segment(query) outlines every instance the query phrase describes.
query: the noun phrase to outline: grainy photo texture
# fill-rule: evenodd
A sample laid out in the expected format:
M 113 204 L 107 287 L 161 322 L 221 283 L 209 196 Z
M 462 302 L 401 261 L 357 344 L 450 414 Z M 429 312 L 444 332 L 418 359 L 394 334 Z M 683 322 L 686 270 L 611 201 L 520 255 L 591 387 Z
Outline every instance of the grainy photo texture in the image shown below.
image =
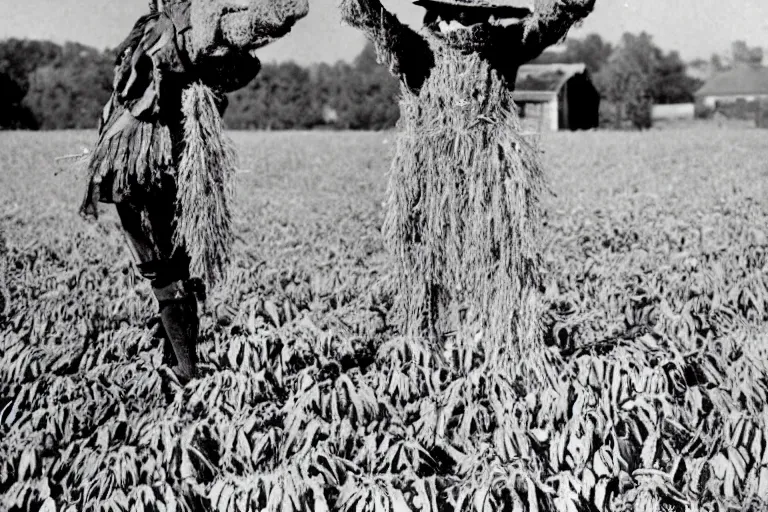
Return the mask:
M 754 0 L 679 0 L 252 0 L 130 0 L 105 4 L 96 0 L 29 0 L 3 6 L 0 21 L 0 512 L 760 512 L 768 510 L 768 71 L 763 63 L 768 37 L 768 4 Z

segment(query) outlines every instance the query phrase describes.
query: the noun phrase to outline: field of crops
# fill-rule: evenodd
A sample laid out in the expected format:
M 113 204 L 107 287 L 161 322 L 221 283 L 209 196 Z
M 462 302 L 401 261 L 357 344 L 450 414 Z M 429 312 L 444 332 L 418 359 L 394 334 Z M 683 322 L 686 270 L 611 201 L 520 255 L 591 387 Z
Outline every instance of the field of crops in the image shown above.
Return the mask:
M 97 224 L 84 223 L 76 213 L 84 178 L 68 170 L 59 174 L 53 158 L 90 146 L 94 133 L 0 133 L 0 228 L 4 234 L 0 308 L 0 511 L 107 511 L 266 510 L 270 512 L 615 511 L 762 511 L 768 504 L 768 448 L 768 145 L 765 131 L 700 127 L 682 131 L 552 134 L 541 140 L 552 195 L 545 198 L 544 257 L 548 373 L 537 386 L 523 386 L 501 367 L 480 365 L 482 342 L 454 343 L 440 353 L 423 341 L 398 337 L 386 255 L 379 232 L 393 133 L 233 133 L 241 155 L 236 202 L 238 240 L 234 268 L 228 283 L 210 296 L 209 307 L 220 315 L 204 317 L 200 353 L 204 375 L 177 394 L 165 388 L 156 369 L 162 364 L 161 344 L 149 325 L 155 309 L 148 284 L 137 278 L 111 211 Z

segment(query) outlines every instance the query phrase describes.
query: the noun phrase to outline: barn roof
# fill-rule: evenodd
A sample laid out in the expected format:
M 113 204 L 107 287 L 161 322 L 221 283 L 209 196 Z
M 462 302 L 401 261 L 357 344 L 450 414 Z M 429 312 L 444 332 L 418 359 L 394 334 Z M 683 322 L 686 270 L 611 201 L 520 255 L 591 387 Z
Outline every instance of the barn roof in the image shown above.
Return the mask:
M 572 77 L 586 72 L 586 65 L 582 63 L 575 64 L 529 64 L 520 66 L 517 77 L 513 97 L 516 101 L 545 102 L 556 96 L 564 84 Z
M 768 94 L 768 68 L 761 66 L 755 66 L 741 65 L 730 70 L 717 74 L 708 81 L 696 92 L 696 96 L 750 95 Z

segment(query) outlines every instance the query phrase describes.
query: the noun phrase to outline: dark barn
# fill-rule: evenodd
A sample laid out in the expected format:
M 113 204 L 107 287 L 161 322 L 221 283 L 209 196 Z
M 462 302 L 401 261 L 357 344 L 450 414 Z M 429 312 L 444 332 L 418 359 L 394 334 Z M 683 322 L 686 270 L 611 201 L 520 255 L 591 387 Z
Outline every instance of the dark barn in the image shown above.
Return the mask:
M 600 96 L 584 64 L 530 64 L 522 66 L 519 71 L 513 96 L 523 117 L 538 119 L 543 131 L 571 130 L 585 130 L 599 127 L 599 114 Z

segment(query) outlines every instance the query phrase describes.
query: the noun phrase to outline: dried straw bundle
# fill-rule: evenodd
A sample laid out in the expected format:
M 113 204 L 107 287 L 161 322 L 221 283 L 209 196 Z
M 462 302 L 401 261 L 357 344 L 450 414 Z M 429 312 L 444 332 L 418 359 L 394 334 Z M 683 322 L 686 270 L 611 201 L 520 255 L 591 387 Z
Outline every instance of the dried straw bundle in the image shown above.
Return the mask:
M 548 40 L 548 44 L 554 44 L 565 36 L 570 28 L 576 25 L 593 11 L 595 0 L 533 0 L 533 14 L 524 20 L 524 32 L 525 38 L 544 39 Z
M 539 198 L 545 184 L 536 149 L 523 138 L 510 93 L 497 73 L 476 52 L 468 55 L 446 49 L 437 53 L 435 67 L 417 96 L 405 90 L 401 103 L 400 137 L 391 172 L 387 215 L 384 231 L 397 264 L 400 305 L 405 310 L 407 334 L 418 336 L 433 329 L 442 332 L 456 330 L 464 340 L 481 330 L 486 360 L 502 357 L 519 363 L 522 354 L 541 345 L 540 317 L 537 233 L 540 221 Z
M 177 215 L 174 239 L 176 246 L 186 248 L 190 258 L 190 275 L 203 277 L 210 286 L 224 279 L 234 238 L 232 230 L 232 218 L 227 199 L 232 195 L 231 181 L 236 169 L 235 151 L 222 135 L 222 120 L 216 105 L 216 96 L 210 88 L 200 83 L 194 83 L 183 91 L 184 137 L 184 146 L 178 170 Z
M 202 59 L 236 48 L 243 52 L 264 46 L 284 36 L 292 27 L 296 21 L 307 15 L 309 7 L 307 0 L 239 0 L 235 3 L 231 0 L 196 0 L 190 4 L 191 35 L 190 58 L 192 62 L 197 63 Z

